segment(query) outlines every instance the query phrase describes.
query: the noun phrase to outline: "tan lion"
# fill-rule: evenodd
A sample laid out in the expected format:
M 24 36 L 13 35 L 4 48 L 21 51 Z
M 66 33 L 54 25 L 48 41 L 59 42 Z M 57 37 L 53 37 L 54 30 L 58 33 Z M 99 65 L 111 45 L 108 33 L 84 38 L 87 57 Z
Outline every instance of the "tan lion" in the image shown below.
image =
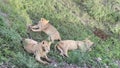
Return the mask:
M 93 42 L 92 42 L 88 39 L 86 38 L 85 40 L 81 41 L 67 40 L 63 40 L 58 43 L 57 45 L 56 43 L 55 49 L 57 46 L 57 48 L 61 53 L 59 54 L 63 56 L 70 57 L 68 55 L 68 51 L 71 50 L 80 49 L 85 52 L 85 51 L 90 50 L 92 49 L 90 48 L 93 44 Z
M 35 55 L 35 58 L 39 62 L 44 64 L 49 64 L 48 62 L 51 62 L 51 60 L 47 57 L 47 54 L 50 51 L 50 45 L 51 45 L 51 42 L 43 41 L 39 43 L 37 41 L 31 39 L 24 39 L 22 40 L 24 45 L 24 48 L 28 53 L 33 53 Z M 45 58 L 47 61 L 44 61 L 41 58 Z M 47 62 L 47 61 L 49 61 Z
M 49 23 L 49 20 L 47 20 L 43 18 L 41 18 L 41 19 L 38 23 L 37 25 L 31 26 L 30 25 L 30 29 L 34 32 L 39 32 L 43 31 L 44 32 L 48 35 L 49 35 L 49 38 L 47 38 L 53 42 L 55 41 L 53 40 L 61 40 L 60 34 L 59 33 L 56 28 Z

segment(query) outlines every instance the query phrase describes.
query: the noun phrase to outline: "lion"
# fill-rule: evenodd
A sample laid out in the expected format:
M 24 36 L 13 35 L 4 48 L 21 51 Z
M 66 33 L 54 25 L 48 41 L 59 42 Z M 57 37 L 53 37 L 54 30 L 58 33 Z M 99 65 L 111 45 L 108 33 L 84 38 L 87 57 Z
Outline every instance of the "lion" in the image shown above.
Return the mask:
M 59 40 L 60 42 L 61 38 L 60 35 L 56 28 L 49 23 L 49 20 L 44 19 L 46 18 L 41 18 L 41 19 L 38 23 L 37 25 L 31 26 L 30 25 L 30 29 L 34 32 L 39 32 L 43 31 L 44 32 L 48 35 L 50 36 L 47 38 L 53 42 L 55 41 L 53 40 Z
M 60 56 L 61 54 L 64 58 L 64 56 L 69 57 L 68 54 L 68 52 L 69 50 L 82 49 L 80 50 L 84 52 L 88 50 L 90 51 L 92 49 L 90 48 L 93 44 L 93 42 L 86 38 L 86 39 L 82 41 L 68 40 L 63 40 L 59 42 L 55 45 L 55 49 L 57 46 L 57 48 L 60 52 Z
M 35 55 L 35 58 L 39 62 L 44 64 L 49 64 L 48 62 L 51 62 L 51 60 L 47 57 L 47 53 L 49 53 L 50 52 L 50 45 L 51 45 L 51 42 L 48 42 L 44 40 L 42 42 L 38 42 L 32 39 L 27 39 L 27 38 L 22 40 L 23 44 L 24 44 L 24 48 L 28 53 L 31 53 Z M 47 61 L 44 61 L 41 58 L 45 58 Z M 47 62 L 47 61 L 49 61 Z

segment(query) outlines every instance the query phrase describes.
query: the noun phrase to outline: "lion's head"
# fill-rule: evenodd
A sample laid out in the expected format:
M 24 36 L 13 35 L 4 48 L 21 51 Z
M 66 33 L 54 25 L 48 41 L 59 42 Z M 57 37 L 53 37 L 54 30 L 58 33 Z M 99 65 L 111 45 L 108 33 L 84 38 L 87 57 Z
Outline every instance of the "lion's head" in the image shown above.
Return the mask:
M 44 40 L 40 43 L 38 44 L 41 45 L 43 50 L 44 51 L 48 53 L 50 50 L 50 48 L 51 42 L 49 42 Z

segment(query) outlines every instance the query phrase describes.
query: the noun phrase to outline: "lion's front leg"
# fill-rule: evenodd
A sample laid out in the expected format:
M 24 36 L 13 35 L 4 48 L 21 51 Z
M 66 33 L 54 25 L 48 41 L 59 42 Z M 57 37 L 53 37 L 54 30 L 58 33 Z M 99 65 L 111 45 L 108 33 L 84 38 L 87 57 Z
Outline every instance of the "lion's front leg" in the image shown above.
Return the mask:
M 45 59 L 49 62 L 51 62 L 51 59 L 48 58 L 46 54 L 45 57 Z
M 39 29 L 39 26 L 37 25 L 35 25 L 30 27 L 33 29 Z
M 36 54 L 35 57 L 36 60 L 41 63 L 46 64 L 50 64 L 48 62 L 41 60 L 40 55 Z
M 64 58 L 65 57 L 64 54 L 63 50 L 58 46 L 57 47 L 60 52 L 60 56 L 61 54 Z
M 30 29 L 34 32 L 40 32 L 42 30 L 40 29 L 32 29 L 34 28 Z
M 29 26 L 29 29 L 33 31 L 34 32 L 40 32 L 41 30 L 38 25 L 33 25 L 35 26 Z
M 34 32 L 40 32 L 42 30 L 40 28 L 36 29 L 32 28 L 30 29 Z
M 68 50 L 66 50 L 68 49 L 64 50 L 64 54 L 66 57 L 70 57 L 68 55 Z

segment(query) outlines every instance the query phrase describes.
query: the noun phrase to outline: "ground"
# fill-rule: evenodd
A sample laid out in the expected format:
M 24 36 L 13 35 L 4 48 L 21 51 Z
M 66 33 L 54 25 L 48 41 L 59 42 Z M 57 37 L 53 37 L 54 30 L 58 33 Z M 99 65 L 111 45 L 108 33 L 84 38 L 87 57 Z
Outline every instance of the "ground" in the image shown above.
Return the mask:
M 0 0 L 0 68 L 29 68 L 62 68 L 113 68 L 119 68 L 120 66 L 120 54 L 119 50 L 120 46 L 120 26 L 120 0 L 66 0 L 15 0 Z M 94 42 L 94 46 L 92 47 L 92 51 L 83 53 L 79 50 L 69 51 L 69 58 L 64 58 L 59 55 L 59 51 L 54 51 L 54 46 L 57 42 L 53 44 L 52 45 L 50 53 L 48 55 L 53 61 L 54 62 L 49 65 L 44 65 L 37 62 L 32 54 L 28 54 L 23 48 L 23 46 L 20 42 L 22 38 L 27 38 L 27 30 L 26 25 L 31 24 L 36 24 L 40 19 L 41 18 L 45 18 L 50 21 L 50 22 L 60 33 L 61 37 L 64 41 L 65 39 L 76 40 L 82 40 L 91 35 L 90 40 Z M 42 33 L 36 33 L 30 32 L 31 35 L 33 39 L 39 42 L 43 40 L 47 40 L 47 36 L 48 37 L 45 33 L 41 32 Z

